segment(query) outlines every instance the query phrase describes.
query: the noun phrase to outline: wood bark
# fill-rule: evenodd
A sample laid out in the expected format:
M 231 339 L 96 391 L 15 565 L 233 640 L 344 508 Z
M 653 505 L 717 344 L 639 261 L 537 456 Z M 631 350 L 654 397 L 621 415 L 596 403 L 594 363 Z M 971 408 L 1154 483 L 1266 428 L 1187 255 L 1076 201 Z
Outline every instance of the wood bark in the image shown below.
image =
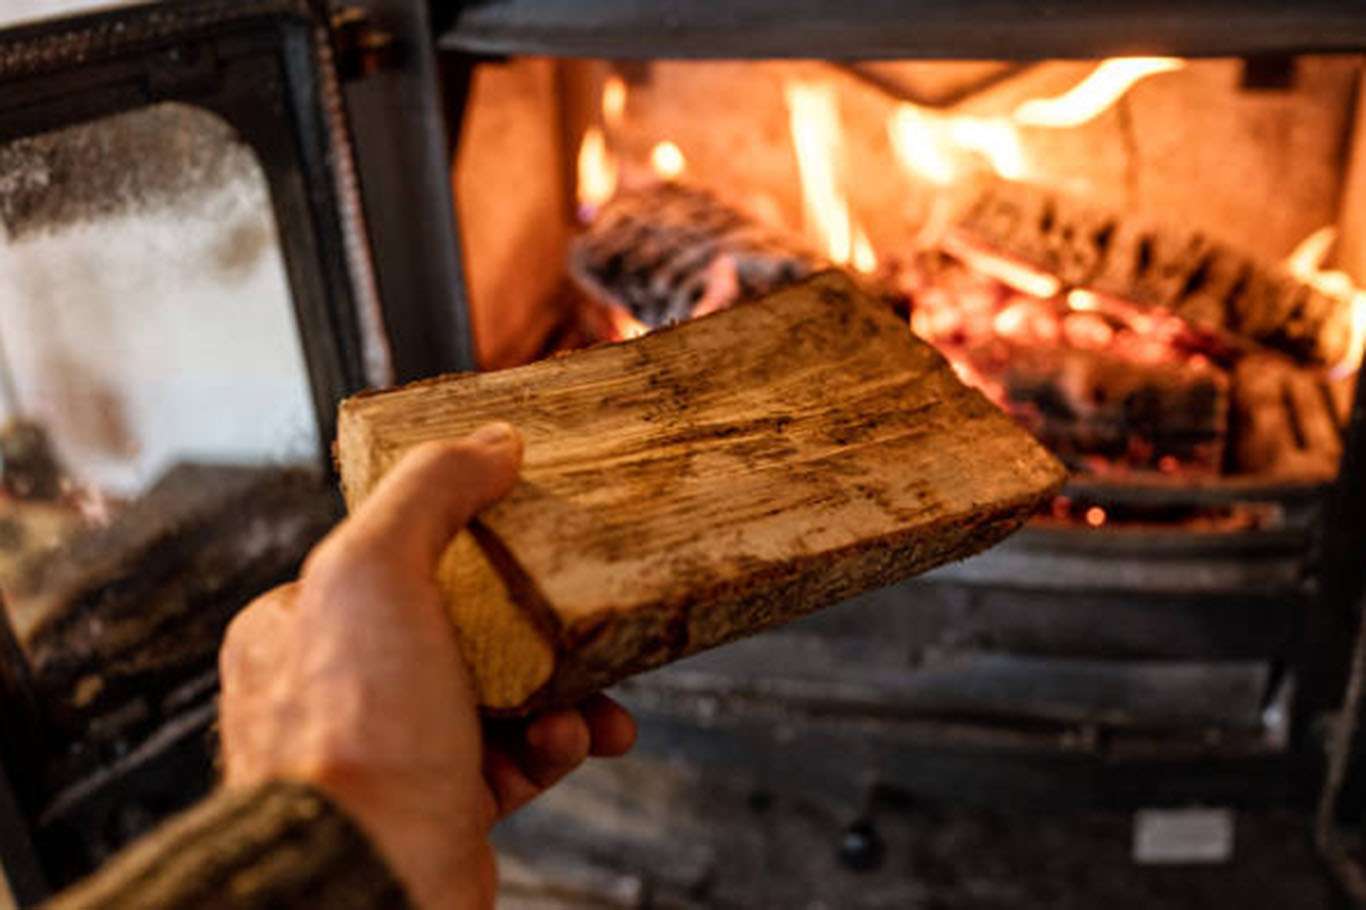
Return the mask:
M 522 428 L 527 447 L 522 481 L 507 498 L 485 511 L 446 551 L 438 575 L 485 708 L 509 714 L 569 703 L 625 677 L 981 550 L 1016 528 L 1061 485 L 1065 471 L 1050 454 L 982 396 L 959 382 L 944 358 L 840 273 L 828 272 L 779 293 L 631 341 L 597 348 L 499 373 L 442 378 L 348 400 L 341 407 L 337 453 L 347 503 L 354 509 L 407 450 L 425 441 L 457 437 L 492 419 L 508 420 Z

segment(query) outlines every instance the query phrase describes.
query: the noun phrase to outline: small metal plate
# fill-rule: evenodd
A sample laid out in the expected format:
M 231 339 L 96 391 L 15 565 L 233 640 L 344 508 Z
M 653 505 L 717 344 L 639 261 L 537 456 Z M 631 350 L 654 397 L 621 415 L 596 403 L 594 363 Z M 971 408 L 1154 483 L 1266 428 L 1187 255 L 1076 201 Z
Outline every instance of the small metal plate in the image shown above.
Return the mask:
M 1133 833 L 1133 858 L 1136 863 L 1151 865 L 1200 864 L 1224 863 L 1232 859 L 1234 848 L 1235 816 L 1232 810 L 1221 808 L 1191 808 L 1187 809 L 1159 809 L 1141 810 L 1135 813 Z

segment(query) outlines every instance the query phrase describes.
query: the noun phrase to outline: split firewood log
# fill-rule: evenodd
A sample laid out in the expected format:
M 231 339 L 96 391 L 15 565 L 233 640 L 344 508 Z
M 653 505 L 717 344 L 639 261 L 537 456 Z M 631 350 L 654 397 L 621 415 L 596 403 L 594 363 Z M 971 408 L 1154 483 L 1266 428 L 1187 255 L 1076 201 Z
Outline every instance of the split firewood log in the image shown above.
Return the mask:
M 1303 283 L 1278 266 L 1269 265 L 1195 231 L 1159 226 L 1100 210 L 1049 190 L 1024 184 L 998 182 L 981 195 L 954 228 L 954 232 L 1058 278 L 1065 288 L 1087 288 L 1150 307 L 1167 309 L 1196 326 L 1237 335 L 1306 363 L 1336 365 L 1346 355 L 1351 335 L 1349 302 Z
M 509 714 L 571 703 L 622 678 L 983 549 L 1012 531 L 1055 492 L 1065 477 L 1061 465 L 1012 420 L 959 380 L 943 357 L 839 272 L 828 272 L 773 295 L 620 344 L 606 345 L 503 372 L 442 378 L 347 400 L 340 408 L 337 456 L 347 502 L 356 508 L 407 449 L 428 440 L 457 437 L 494 418 L 520 426 L 527 444 L 522 481 L 507 498 L 486 510 L 448 548 L 437 574 L 485 709 Z

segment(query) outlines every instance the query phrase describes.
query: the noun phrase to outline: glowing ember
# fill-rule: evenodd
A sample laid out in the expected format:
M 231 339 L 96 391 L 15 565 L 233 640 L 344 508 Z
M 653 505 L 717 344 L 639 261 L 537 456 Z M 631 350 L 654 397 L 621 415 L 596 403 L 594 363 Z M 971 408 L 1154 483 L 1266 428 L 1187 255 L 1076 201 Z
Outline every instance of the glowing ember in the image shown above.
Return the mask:
M 602 94 L 602 112 L 604 120 L 609 126 L 615 127 L 620 125 L 623 119 L 627 100 L 627 89 L 623 80 L 617 76 L 612 76 L 605 82 Z
M 1105 510 L 1098 506 L 1092 506 L 1085 511 L 1085 521 L 1089 526 L 1097 528 L 1105 524 L 1107 517 Z
M 1095 118 L 1119 100 L 1140 80 L 1156 74 L 1181 69 L 1185 64 L 1181 59 L 1165 57 L 1136 57 L 1132 58 L 1115 58 L 1104 61 L 1087 77 L 1063 95 L 1047 99 L 1035 99 L 1024 102 L 1015 110 L 1013 117 L 1016 122 L 1031 126 L 1064 128 L 1080 126 Z
M 1093 313 L 1075 312 L 1067 315 L 1062 322 L 1062 333 L 1070 345 L 1076 348 L 1087 350 L 1103 350 L 1111 345 L 1115 336 L 1115 329 L 1102 317 Z
M 651 153 L 651 165 L 654 170 L 662 179 L 671 180 L 678 178 L 684 171 L 686 167 L 686 160 L 680 148 L 674 143 L 670 141 L 662 141 L 654 146 Z
M 1082 312 L 1098 311 L 1101 307 L 1100 297 L 1093 292 L 1081 289 L 1074 289 L 1069 292 L 1067 300 L 1069 308 L 1075 311 Z
M 617 187 L 618 171 L 616 162 L 608 150 L 603 132 L 599 127 L 593 126 L 586 130 L 580 147 L 577 162 L 577 187 L 580 218 L 586 222 L 590 220 L 597 209 L 613 195 Z
M 944 249 L 976 270 L 1022 292 L 1038 298 L 1050 298 L 1059 294 L 1062 288 L 1060 280 L 1056 277 L 1018 261 L 984 249 L 955 234 L 951 234 L 944 239 Z
M 859 270 L 870 271 L 877 265 L 872 247 L 853 220 L 838 177 L 838 169 L 842 140 L 842 131 L 834 89 L 830 84 L 795 82 L 787 85 L 785 91 L 789 114 L 789 124 L 801 179 L 804 215 L 807 229 L 822 245 L 830 260 L 838 264 L 854 263 Z

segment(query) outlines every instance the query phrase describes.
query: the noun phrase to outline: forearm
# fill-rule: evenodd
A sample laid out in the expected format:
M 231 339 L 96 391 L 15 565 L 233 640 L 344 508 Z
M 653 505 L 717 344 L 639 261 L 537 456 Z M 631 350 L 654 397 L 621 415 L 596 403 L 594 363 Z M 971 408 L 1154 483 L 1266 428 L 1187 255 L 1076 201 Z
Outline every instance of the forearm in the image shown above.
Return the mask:
M 110 910 L 129 907 L 150 910 L 303 907 L 374 909 L 410 907 L 400 885 L 355 824 L 316 791 L 297 783 L 273 782 L 242 791 L 219 791 L 202 804 L 172 820 L 116 857 L 95 875 L 56 897 L 46 906 L 52 910 Z

